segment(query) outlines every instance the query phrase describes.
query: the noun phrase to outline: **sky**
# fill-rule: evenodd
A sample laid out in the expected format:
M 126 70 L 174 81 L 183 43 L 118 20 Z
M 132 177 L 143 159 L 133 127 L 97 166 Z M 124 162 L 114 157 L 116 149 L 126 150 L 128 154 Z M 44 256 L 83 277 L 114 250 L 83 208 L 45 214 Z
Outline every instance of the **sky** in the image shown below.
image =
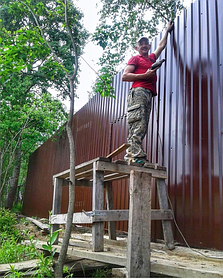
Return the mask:
M 99 66 L 97 64 L 98 60 L 100 57 L 102 52 L 102 48 L 90 42 L 84 47 L 84 54 L 81 56 L 85 59 L 80 58 L 80 69 L 81 71 L 79 80 L 80 84 L 78 86 L 76 93 L 78 96 L 78 98 L 75 98 L 75 103 L 74 108 L 76 112 L 83 107 L 88 101 L 88 92 L 92 92 L 91 88 L 97 76 L 96 72 L 99 70 Z M 97 25 L 99 17 L 98 14 L 101 6 L 97 7 L 98 3 L 100 6 L 100 0 L 74 0 L 75 5 L 81 9 L 84 15 L 83 22 L 84 26 L 89 32 L 93 33 Z M 189 6 L 191 2 L 193 2 L 196 0 L 184 0 L 184 5 Z M 69 110 L 69 103 L 68 100 L 65 104 Z M 86 60 L 90 67 L 83 61 Z M 90 69 L 93 68 L 94 70 Z

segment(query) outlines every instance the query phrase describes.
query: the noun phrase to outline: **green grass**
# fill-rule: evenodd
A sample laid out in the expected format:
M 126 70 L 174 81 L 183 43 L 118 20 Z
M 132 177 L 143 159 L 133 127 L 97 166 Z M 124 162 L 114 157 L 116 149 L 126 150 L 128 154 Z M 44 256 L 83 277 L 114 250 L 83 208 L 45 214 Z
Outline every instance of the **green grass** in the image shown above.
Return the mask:
M 33 242 L 29 247 L 20 243 L 26 236 L 26 232 L 20 231 L 16 228 L 16 224 L 18 223 L 17 219 L 16 214 L 5 209 L 3 207 L 0 211 L 0 233 L 1 231 L 0 238 L 0 264 L 11 263 L 27 260 L 33 259 L 38 257 L 36 248 Z
M 17 223 L 28 225 L 29 222 L 23 218 L 18 219 L 15 213 L 5 209 L 0 208 L 0 264 L 13 263 L 25 261 L 27 260 L 38 259 L 37 263 L 37 267 L 34 271 L 32 269 L 31 278 L 50 278 L 54 277 L 54 271 L 53 267 L 55 262 L 54 261 L 55 247 L 54 249 L 53 244 L 58 235 L 59 231 L 55 232 L 49 237 L 47 243 L 42 247 L 49 252 L 48 257 L 38 251 L 35 246 L 34 236 L 31 236 L 30 238 L 28 228 L 25 232 L 24 230 L 21 231 L 16 228 Z M 82 277 L 101 278 L 107 278 L 111 277 L 111 269 L 107 268 L 103 268 L 101 269 L 97 269 L 93 271 L 84 272 Z M 23 272 L 16 270 L 12 264 L 10 271 L 5 274 L 5 277 L 10 278 L 23 278 L 27 277 L 26 273 L 30 271 Z M 64 270 L 64 275 L 67 277 L 75 277 L 75 274 L 70 273 L 68 270 Z M 31 245 L 25 245 L 21 242 L 26 239 L 30 239 Z
M 37 269 L 33 273 L 32 278 L 53 278 L 53 262 L 54 264 L 53 255 L 53 250 L 50 256 L 46 256 L 45 257 L 43 253 L 39 253 L 35 246 L 35 242 L 33 240 L 33 236 L 29 237 L 28 234 L 29 234 L 28 230 L 26 231 L 19 231 L 16 227 L 18 221 L 15 213 L 12 212 L 3 208 L 0 208 L 0 260 L 0 264 L 20 262 L 33 259 L 38 259 L 37 265 Z M 26 276 L 26 272 L 20 272 L 12 266 L 10 271 L 4 276 L 11 278 L 22 278 Z M 22 244 L 22 240 L 26 239 L 29 238 L 31 245 Z M 21 223 L 28 222 L 23 219 L 19 219 Z M 51 244 L 52 241 L 47 244 Z
M 27 246 L 17 242 L 18 241 L 14 238 L 12 237 L 4 241 L 0 247 L 0 264 L 12 263 L 29 260 L 34 259 L 38 257 L 38 252 L 37 252 L 34 244 L 30 245 L 32 246 Z

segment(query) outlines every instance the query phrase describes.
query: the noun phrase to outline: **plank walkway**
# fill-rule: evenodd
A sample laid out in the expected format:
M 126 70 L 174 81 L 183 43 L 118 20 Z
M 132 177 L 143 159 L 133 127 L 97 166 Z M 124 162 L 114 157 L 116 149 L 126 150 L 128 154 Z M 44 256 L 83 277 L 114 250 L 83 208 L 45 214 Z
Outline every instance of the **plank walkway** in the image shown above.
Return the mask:
M 223 278 L 223 252 L 199 249 L 192 249 L 180 246 L 176 246 L 174 250 L 171 251 L 165 248 L 165 245 L 151 242 L 151 272 L 162 275 L 181 278 Z M 110 240 L 105 237 L 104 240 L 104 252 L 92 252 L 92 238 L 91 234 L 76 234 L 72 236 L 68 250 L 67 256 L 83 258 L 104 263 L 111 264 L 122 267 L 126 267 L 126 248 L 127 240 Z M 39 241 L 37 245 L 41 250 L 43 242 Z M 60 245 L 54 245 L 58 253 L 60 250 Z M 206 255 L 205 257 L 194 251 L 200 252 Z M 220 258 L 222 259 L 207 258 L 212 257 Z

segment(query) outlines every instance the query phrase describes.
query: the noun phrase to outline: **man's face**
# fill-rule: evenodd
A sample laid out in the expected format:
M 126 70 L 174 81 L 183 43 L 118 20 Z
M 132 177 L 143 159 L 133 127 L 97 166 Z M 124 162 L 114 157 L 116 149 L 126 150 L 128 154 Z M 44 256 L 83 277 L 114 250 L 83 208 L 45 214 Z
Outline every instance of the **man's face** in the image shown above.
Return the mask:
M 150 50 L 151 45 L 150 45 L 148 40 L 141 40 L 141 41 L 137 43 L 136 49 L 138 50 L 139 54 L 143 56 L 147 56 L 148 55 L 148 51 Z

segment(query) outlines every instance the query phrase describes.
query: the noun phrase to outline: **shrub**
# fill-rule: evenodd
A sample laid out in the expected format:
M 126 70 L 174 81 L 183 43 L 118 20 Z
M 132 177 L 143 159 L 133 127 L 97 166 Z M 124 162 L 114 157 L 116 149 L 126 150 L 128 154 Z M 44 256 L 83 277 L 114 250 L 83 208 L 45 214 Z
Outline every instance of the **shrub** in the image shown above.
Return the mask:
M 21 261 L 30 260 L 35 258 L 38 256 L 38 252 L 37 252 L 34 244 L 33 243 L 29 246 L 27 246 L 23 244 L 17 242 L 13 236 L 10 237 L 12 238 L 9 238 L 1 244 L 0 249 L 0 264 L 11 263 L 19 262 Z
M 5 241 L 10 238 L 13 237 L 17 242 L 21 241 L 21 235 L 19 231 L 15 226 L 17 222 L 16 214 L 14 213 L 12 213 L 8 210 L 1 208 L 0 211 L 0 233 L 1 231 L 0 238 L 0 245 Z

